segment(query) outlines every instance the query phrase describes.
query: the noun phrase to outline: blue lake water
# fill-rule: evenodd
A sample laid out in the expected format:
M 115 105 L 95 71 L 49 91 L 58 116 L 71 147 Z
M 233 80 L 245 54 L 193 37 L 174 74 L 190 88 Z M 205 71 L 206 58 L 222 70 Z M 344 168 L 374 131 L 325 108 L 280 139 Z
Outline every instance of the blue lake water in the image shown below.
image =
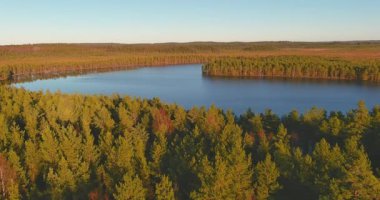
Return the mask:
M 22 87 L 34 91 L 42 90 L 59 91 L 66 93 L 97 94 L 111 95 L 116 94 L 147 98 L 158 97 L 163 101 L 169 103 L 176 103 L 187 108 L 195 106 L 209 106 L 213 104 L 224 109 L 231 109 L 239 115 L 249 108 L 256 112 L 262 112 L 268 108 L 281 115 L 295 109 L 301 112 L 305 112 L 313 106 L 325 108 L 326 110 L 347 111 L 354 108 L 359 100 L 364 100 L 369 108 L 380 103 L 380 85 L 364 84 L 353 82 L 323 81 L 266 80 L 262 79 L 245 79 L 213 78 L 202 76 L 201 65 L 180 65 L 176 66 L 150 67 L 130 70 L 88 74 L 63 78 L 40 80 L 14 84 L 17 87 Z

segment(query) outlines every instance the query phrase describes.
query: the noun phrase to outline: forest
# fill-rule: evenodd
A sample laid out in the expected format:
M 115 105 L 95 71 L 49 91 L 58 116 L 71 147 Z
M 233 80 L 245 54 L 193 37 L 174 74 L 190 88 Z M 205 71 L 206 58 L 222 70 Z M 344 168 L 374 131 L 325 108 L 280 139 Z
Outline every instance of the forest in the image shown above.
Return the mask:
M 239 116 L 230 111 L 224 111 L 214 106 L 208 107 L 194 107 L 188 110 L 175 104 L 166 104 L 155 98 L 150 100 L 120 96 L 82 95 L 45 92 L 33 92 L 8 86 L 0 86 L 0 195 L 2 199 L 162 199 L 363 199 L 373 200 L 380 198 L 380 107 L 367 108 L 364 102 L 359 102 L 357 108 L 346 113 L 338 112 L 327 112 L 320 108 L 312 108 L 303 114 L 293 111 L 281 117 L 269 110 L 259 114 L 249 110 Z
M 374 41 L 359 41 L 357 42 L 264 42 L 252 42 L 246 43 L 242 42 L 226 43 L 204 42 L 180 43 L 146 44 L 46 44 L 14 45 L 0 46 L 0 82 L 15 81 L 23 81 L 27 79 L 40 78 L 65 75 L 109 70 L 124 69 L 147 66 L 206 63 L 211 62 L 216 59 L 247 58 L 252 58 L 272 56 L 320 56 L 333 59 L 340 59 L 344 62 L 360 61 L 364 59 L 371 60 L 380 60 L 380 42 Z M 323 62 L 327 62 L 326 58 Z
M 358 60 L 353 61 L 323 57 L 307 56 L 268 56 L 270 57 L 247 58 L 227 58 L 214 60 L 208 63 L 204 64 L 202 68 L 203 74 L 210 76 L 221 76 L 244 77 L 252 77 L 281 78 L 314 79 L 345 80 L 367 81 L 378 82 L 380 81 L 380 60 L 371 60 L 369 59 L 360 61 Z

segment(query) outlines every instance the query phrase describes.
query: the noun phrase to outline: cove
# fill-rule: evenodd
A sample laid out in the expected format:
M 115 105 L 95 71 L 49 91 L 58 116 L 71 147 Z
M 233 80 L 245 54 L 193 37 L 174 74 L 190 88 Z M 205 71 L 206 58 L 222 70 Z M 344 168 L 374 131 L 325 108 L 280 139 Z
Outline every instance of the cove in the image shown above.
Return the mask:
M 195 106 L 204 106 L 208 107 L 213 104 L 225 110 L 230 109 L 237 114 L 241 114 L 250 108 L 255 112 L 262 112 L 269 109 L 280 115 L 285 114 L 293 110 L 304 112 L 315 106 L 330 111 L 341 111 L 346 112 L 356 107 L 359 100 L 365 100 L 368 109 L 380 103 L 380 85 L 365 83 L 333 81 L 307 80 L 251 79 L 227 78 L 213 78 L 202 75 L 201 65 L 185 65 L 154 67 L 148 67 L 130 70 L 96 73 L 74 76 L 12 84 L 16 87 L 22 87 L 31 91 L 48 90 L 52 92 L 59 91 L 66 93 L 93 94 L 109 95 L 117 93 L 134 97 L 149 98 L 158 97 L 165 103 L 176 103 L 187 108 Z

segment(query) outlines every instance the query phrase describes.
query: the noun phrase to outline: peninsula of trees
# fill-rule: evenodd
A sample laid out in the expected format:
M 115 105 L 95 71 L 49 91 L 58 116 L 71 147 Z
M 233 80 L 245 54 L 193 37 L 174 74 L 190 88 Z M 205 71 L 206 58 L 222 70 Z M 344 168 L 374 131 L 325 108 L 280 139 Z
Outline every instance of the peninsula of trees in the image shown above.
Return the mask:
M 363 102 L 359 103 L 357 108 L 347 113 L 335 112 L 328 113 L 322 109 L 314 108 L 302 115 L 295 111 L 283 116 L 277 116 L 269 110 L 263 113 L 255 113 L 248 111 L 239 117 L 230 112 L 225 112 L 212 105 L 209 109 L 195 107 L 189 110 L 173 104 L 165 104 L 156 99 L 150 100 L 116 96 L 90 96 L 53 93 L 32 92 L 7 86 L 0 86 L 0 199 L 7 199 L 223 199 L 380 199 L 380 106 L 368 110 Z
M 230 58 L 218 59 L 203 65 L 202 70 L 204 75 L 213 76 L 242 77 L 251 77 L 284 78 L 315 79 L 346 80 L 368 81 L 379 82 L 380 80 L 380 60 L 345 60 L 321 57 L 303 56 L 272 56 L 268 57 L 246 58 Z

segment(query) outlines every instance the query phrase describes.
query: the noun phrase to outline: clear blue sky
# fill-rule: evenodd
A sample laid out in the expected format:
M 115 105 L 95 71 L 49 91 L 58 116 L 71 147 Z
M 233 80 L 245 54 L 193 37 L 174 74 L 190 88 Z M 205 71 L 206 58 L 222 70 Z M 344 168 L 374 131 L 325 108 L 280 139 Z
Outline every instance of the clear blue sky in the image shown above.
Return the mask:
M 280 40 L 299 41 L 363 40 L 380 40 L 380 0 L 190 0 L 76 0 L 0 0 L 0 44 L 41 43 L 64 42 L 116 42 L 120 43 L 209 41 L 276 41 Z

